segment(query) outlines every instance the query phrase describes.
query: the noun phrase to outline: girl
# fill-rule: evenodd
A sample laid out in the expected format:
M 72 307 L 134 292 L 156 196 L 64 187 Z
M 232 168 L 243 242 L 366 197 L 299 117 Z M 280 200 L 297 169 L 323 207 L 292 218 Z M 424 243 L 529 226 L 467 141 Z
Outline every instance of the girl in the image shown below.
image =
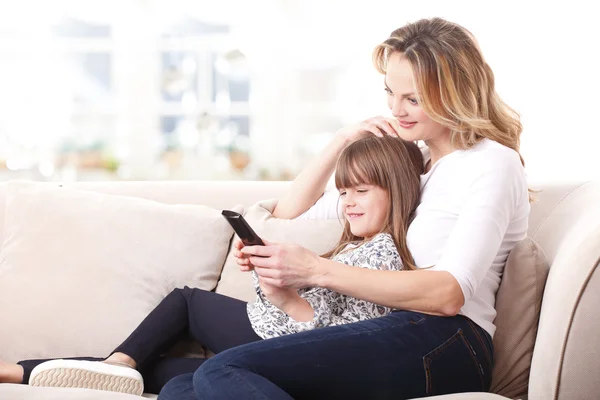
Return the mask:
M 253 270 L 253 280 L 257 294 L 256 302 L 247 304 L 239 300 L 198 289 L 176 289 L 159 304 L 130 336 L 105 360 L 91 358 L 23 361 L 14 365 L 0 364 L 0 382 L 27 383 L 38 386 L 79 387 L 142 395 L 145 382 L 147 391 L 157 393 L 168 380 L 180 374 L 193 372 L 205 360 L 159 357 L 187 333 L 215 353 L 243 344 L 323 327 L 339 325 L 385 316 L 390 313 L 391 308 L 340 294 L 325 288 L 303 289 L 280 289 L 264 281 Z M 325 256 L 337 262 L 364 268 L 389 270 L 414 269 L 414 262 L 406 244 L 406 232 L 419 200 L 419 176 L 423 169 L 421 152 L 414 143 L 390 137 L 379 140 L 373 137 L 366 137 L 347 147 L 339 158 L 335 180 L 346 223 L 341 239 L 337 246 Z
M 373 137 L 366 137 L 347 147 L 338 159 L 335 177 L 335 184 L 338 190 L 342 211 L 346 220 L 343 233 L 339 243 L 334 249 L 322 256 L 344 264 L 359 266 L 363 268 L 393 270 L 414 269 L 414 262 L 406 244 L 406 232 L 419 199 L 419 175 L 423 168 L 421 152 L 415 144 L 389 137 L 378 140 Z M 279 290 L 274 286 L 262 281 L 254 270 L 253 279 L 258 296 L 257 301 L 248 306 L 250 320 L 256 333 L 265 339 L 322 327 L 339 325 L 387 315 L 392 309 L 344 295 L 325 288 Z

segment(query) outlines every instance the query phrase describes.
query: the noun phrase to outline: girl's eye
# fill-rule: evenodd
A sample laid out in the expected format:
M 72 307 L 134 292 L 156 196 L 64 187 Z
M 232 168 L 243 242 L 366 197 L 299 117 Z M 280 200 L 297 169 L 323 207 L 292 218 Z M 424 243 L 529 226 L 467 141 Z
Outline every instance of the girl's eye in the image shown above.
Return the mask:
M 358 189 L 357 192 L 360 193 L 366 193 L 367 191 L 367 189 Z
M 388 88 L 386 86 L 384 89 L 387 94 L 389 95 L 393 95 L 392 91 Z
M 418 103 L 418 101 L 416 99 L 412 98 L 408 98 L 408 101 L 413 105 L 417 105 Z
M 340 191 L 340 196 L 342 196 L 346 195 L 346 192 L 344 191 Z

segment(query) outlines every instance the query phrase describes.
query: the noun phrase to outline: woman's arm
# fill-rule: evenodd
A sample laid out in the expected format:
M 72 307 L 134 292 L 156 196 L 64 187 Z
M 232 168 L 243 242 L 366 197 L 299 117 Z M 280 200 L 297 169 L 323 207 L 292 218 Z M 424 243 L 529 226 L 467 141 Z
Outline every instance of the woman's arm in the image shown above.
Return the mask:
M 342 136 L 337 135 L 320 154 L 317 158 L 313 159 L 295 179 L 287 193 L 280 198 L 277 205 L 272 213 L 275 218 L 288 219 L 292 219 L 297 217 L 309 209 L 323 194 L 328 181 L 333 173 L 338 158 L 345 147 L 349 144 L 349 140 Z
M 486 169 L 480 169 L 476 180 L 470 185 L 466 196 L 467 200 L 446 243 L 444 252 L 438 262 L 429 269 L 412 271 L 376 271 L 348 266 L 318 257 L 315 253 L 296 245 L 255 246 L 244 248 L 243 253 L 254 255 L 249 259 L 257 269 L 257 273 L 273 285 L 298 288 L 312 286 L 324 287 L 348 295 L 389 307 L 442 315 L 455 315 L 476 291 L 496 257 L 518 201 L 526 201 L 526 184 L 522 168 L 515 157 L 512 163 L 490 163 Z
M 298 217 L 314 205 L 324 192 L 328 181 L 334 171 L 337 160 L 344 148 L 361 137 L 372 134 L 380 137 L 385 134 L 391 136 L 398 137 L 397 133 L 400 129 L 399 123 L 395 118 L 373 117 L 358 124 L 346 127 L 338 131 L 334 138 L 316 158 L 312 160 L 296 178 L 287 193 L 280 198 L 278 203 L 272 214 L 275 218 L 290 219 Z
M 452 274 L 446 271 L 417 270 L 411 271 L 387 271 L 373 270 L 349 266 L 326 259 L 320 258 L 317 268 L 317 285 L 343 294 L 361 299 L 390 308 L 408 310 L 444 316 L 453 316 L 459 312 L 464 303 L 463 293 L 459 284 Z
M 450 272 L 426 270 L 403 271 L 375 270 L 351 266 L 320 257 L 314 253 L 300 246 L 294 245 L 276 245 L 245 247 L 242 251 L 248 254 L 254 254 L 250 258 L 257 274 L 266 282 L 275 286 L 298 287 L 320 287 L 390 308 L 409 310 L 437 315 L 448 316 L 457 315 L 465 301 L 461 287 L 456 279 Z

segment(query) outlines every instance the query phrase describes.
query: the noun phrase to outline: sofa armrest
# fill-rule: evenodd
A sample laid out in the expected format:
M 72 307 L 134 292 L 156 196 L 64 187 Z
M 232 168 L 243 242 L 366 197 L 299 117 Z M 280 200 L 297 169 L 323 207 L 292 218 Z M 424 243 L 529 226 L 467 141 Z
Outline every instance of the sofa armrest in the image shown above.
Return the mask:
M 544 293 L 529 382 L 529 397 L 538 399 L 573 399 L 597 398 L 600 391 L 600 362 L 600 339 L 600 322 L 597 311 L 600 298 L 600 210 L 597 203 L 600 196 L 600 184 L 583 186 L 559 204 L 555 208 L 536 235 L 546 246 L 545 251 L 551 253 L 551 266 Z

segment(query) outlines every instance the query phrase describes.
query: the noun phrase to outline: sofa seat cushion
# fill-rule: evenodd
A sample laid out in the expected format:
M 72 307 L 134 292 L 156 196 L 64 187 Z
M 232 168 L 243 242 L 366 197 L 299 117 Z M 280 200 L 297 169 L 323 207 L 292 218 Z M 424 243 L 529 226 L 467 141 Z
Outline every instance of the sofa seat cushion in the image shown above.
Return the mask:
M 145 398 L 157 398 L 157 396 L 149 394 L 142 397 L 133 395 L 111 392 L 85 389 L 65 388 L 34 387 L 26 385 L 4 384 L 0 384 L 0 399 L 5 400 L 137 400 Z
M 233 232 L 218 210 L 203 206 L 168 205 L 144 199 L 68 189 L 51 184 L 11 182 L 7 189 L 5 232 L 0 258 L 0 358 L 12 362 L 24 359 L 87 356 L 104 357 L 123 341 L 151 310 L 173 289 L 185 285 L 211 290 L 216 286 Z

